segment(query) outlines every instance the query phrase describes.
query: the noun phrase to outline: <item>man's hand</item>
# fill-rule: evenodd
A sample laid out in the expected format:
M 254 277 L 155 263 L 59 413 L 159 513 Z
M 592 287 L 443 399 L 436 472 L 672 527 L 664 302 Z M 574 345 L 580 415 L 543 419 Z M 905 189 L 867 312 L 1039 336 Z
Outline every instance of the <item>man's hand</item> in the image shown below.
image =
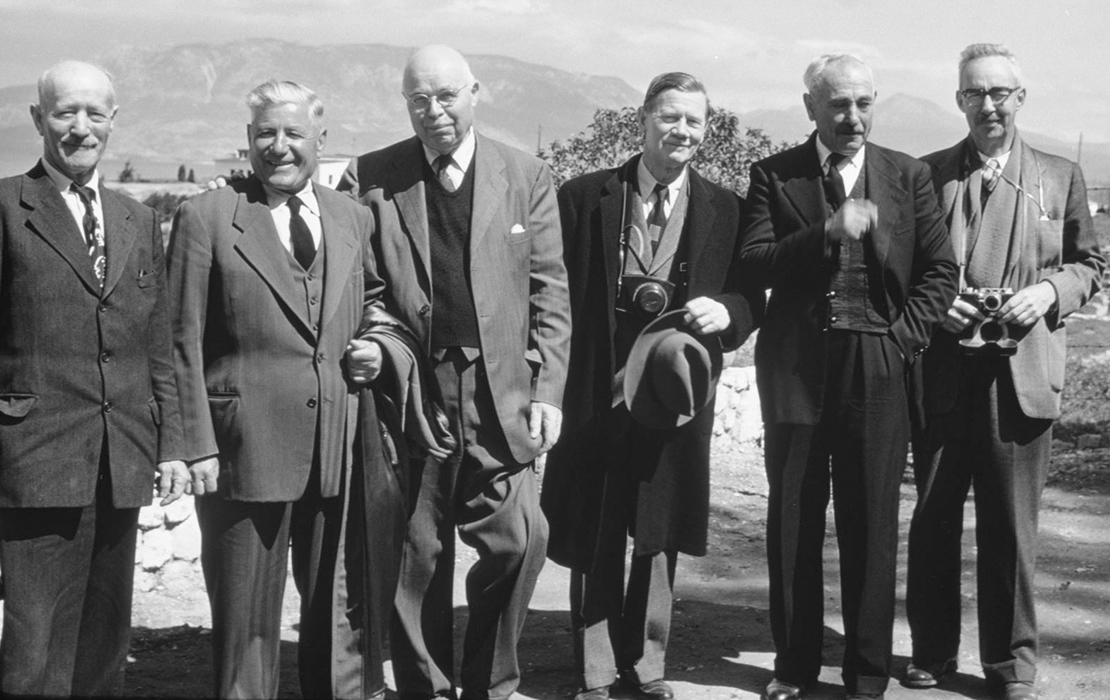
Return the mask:
M 688 301 L 685 305 L 684 321 L 693 329 L 696 334 L 703 335 L 723 332 L 731 326 L 731 319 L 726 307 L 716 300 L 703 296 Z
M 540 454 L 547 453 L 555 443 L 561 434 L 562 413 L 560 409 L 552 405 L 537 401 L 532 401 L 530 409 L 529 429 L 531 438 L 535 439 L 543 437 L 540 449 Z
M 848 199 L 827 221 L 826 232 L 830 242 L 837 242 L 844 238 L 849 238 L 855 240 L 861 240 L 867 233 L 876 229 L 878 224 L 878 209 L 874 203 L 866 199 Z
M 156 469 L 158 474 L 157 489 L 157 495 L 162 498 L 159 505 L 166 506 L 180 498 L 186 492 L 189 481 L 189 471 L 184 462 L 180 460 L 173 460 L 158 463 Z
M 999 322 L 1007 324 L 1011 323 L 1026 327 L 1031 326 L 1041 319 L 1057 301 L 1056 288 L 1049 282 L 1045 281 L 1024 288 L 1016 292 L 999 310 Z
M 360 339 L 355 338 L 348 342 L 346 352 L 346 361 L 348 377 L 353 382 L 357 384 L 365 384 L 376 378 L 381 370 L 382 358 L 381 348 L 376 341 Z
M 980 321 L 985 320 L 985 316 L 973 305 L 956 297 L 952 306 L 948 311 L 947 315 L 942 325 L 942 329 L 950 333 L 957 334 L 962 332 L 967 328 Z
M 198 496 L 217 492 L 217 484 L 219 473 L 219 465 L 217 457 L 209 457 L 189 464 L 188 469 L 191 475 L 191 480 L 186 486 L 186 492 Z

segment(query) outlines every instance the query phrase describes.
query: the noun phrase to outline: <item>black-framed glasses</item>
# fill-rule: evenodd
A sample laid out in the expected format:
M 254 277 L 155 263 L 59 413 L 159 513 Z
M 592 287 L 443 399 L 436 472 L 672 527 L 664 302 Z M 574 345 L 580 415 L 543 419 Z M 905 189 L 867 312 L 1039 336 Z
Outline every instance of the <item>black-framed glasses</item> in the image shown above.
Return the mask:
M 402 94 L 412 107 L 419 111 L 425 111 L 430 108 L 432 101 L 436 102 L 441 108 L 447 109 L 454 105 L 464 90 L 472 87 L 473 83 L 469 83 L 454 90 L 446 89 L 434 94 L 418 93 L 407 94 L 402 91 Z
M 1004 103 L 1012 95 L 1023 88 L 1019 86 L 1014 88 L 1002 87 L 994 87 L 986 90 L 979 88 L 972 88 L 961 90 L 960 93 L 964 99 L 966 101 L 973 106 L 979 106 L 983 104 L 985 98 L 989 96 L 993 104 L 1000 105 Z

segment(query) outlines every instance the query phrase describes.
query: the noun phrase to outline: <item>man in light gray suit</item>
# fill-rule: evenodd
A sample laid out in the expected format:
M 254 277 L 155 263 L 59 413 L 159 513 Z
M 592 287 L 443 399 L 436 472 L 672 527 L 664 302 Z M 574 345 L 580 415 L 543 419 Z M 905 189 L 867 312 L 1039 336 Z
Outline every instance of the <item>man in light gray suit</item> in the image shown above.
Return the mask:
M 948 311 L 947 318 L 919 363 L 925 427 L 914 434 L 915 472 L 919 499 L 910 530 L 907 605 L 914 652 L 904 682 L 909 687 L 931 688 L 955 669 L 960 631 L 960 549 L 964 503 L 971 485 L 975 492 L 980 657 L 988 683 L 1006 700 L 1035 699 L 1036 630 L 1033 584 L 1039 503 L 1048 470 L 1053 422 L 1059 415 L 1065 368 L 1066 340 L 1064 320 L 1097 293 L 1105 260 L 1099 252 L 1089 212 L 1084 180 L 1077 164 L 1029 147 L 1019 136 L 1015 118 L 1027 97 L 1016 58 L 1002 45 L 973 44 L 962 52 L 956 100 L 970 127 L 970 136 L 951 147 L 927 156 L 961 270 L 961 289 L 1006 291 L 960 295 Z M 991 299 L 1001 302 L 991 314 Z
M 547 525 L 539 506 L 533 461 L 558 439 L 570 333 L 569 303 L 555 190 L 549 169 L 538 159 L 479 134 L 472 127 L 479 86 L 463 56 L 445 46 L 428 46 L 414 52 L 405 68 L 402 89 L 416 137 L 354 159 L 341 184 L 372 209 L 379 226 L 373 242 L 380 272 L 386 283 L 385 308 L 412 329 L 431 358 L 459 449 L 442 465 L 425 466 L 404 552 L 392 640 L 394 675 L 401 698 L 453 697 L 452 592 L 455 532 L 479 553 L 467 577 L 468 619 L 460 674 L 464 699 L 509 698 L 520 682 L 516 647 L 532 592 L 545 558 Z

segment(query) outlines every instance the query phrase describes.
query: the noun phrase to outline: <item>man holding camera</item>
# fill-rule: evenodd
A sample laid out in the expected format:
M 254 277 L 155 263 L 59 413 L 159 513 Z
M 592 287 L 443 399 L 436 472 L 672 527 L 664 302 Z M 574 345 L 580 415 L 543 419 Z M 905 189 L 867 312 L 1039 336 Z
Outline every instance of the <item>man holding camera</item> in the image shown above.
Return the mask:
M 1002 45 L 973 44 L 961 53 L 957 104 L 966 116 L 971 135 L 960 143 L 923 158 L 931 166 L 961 270 L 961 291 L 921 363 L 921 393 L 925 422 L 914 438 L 915 474 L 919 497 L 910 532 L 907 604 L 914 653 L 903 683 L 912 688 L 933 687 L 955 669 L 960 631 L 960 551 L 964 502 L 971 484 L 975 486 L 980 655 L 987 681 L 1006 700 L 1035 699 L 1036 625 L 1033 600 L 1033 582 L 1039 503 L 1049 464 L 1052 422 L 1060 415 L 1060 398 L 1064 380 L 1066 341 L 1064 320 L 1097 293 L 1104 264 L 1091 223 L 1083 177 L 1076 163 L 1032 149 L 1019 137 L 1014 120 L 1026 96 L 1016 58 Z
M 665 430 L 639 424 L 624 399 L 623 380 L 631 348 L 643 328 L 668 311 L 681 310 L 673 331 L 698 337 L 716 354 L 740 346 L 762 313 L 763 295 L 757 288 L 742 294 L 736 266 L 741 201 L 737 195 L 705 180 L 689 166 L 705 134 L 709 110 L 705 88 L 696 77 L 683 73 L 666 73 L 652 80 L 638 116 L 644 130 L 644 151 L 618 168 L 591 173 L 566 182 L 558 192 L 574 325 L 569 372 L 577 380 L 568 383 L 564 398 L 565 432 L 547 460 L 542 503 L 551 527 L 548 557 L 571 568 L 571 609 L 576 667 L 582 684 L 578 699 L 603 700 L 619 677 L 635 696 L 665 700 L 674 694 L 664 679 L 664 659 L 670 623 L 676 554 L 705 555 L 707 537 L 710 438 L 714 415 L 710 387 L 697 403 L 707 403 L 696 415 L 674 420 Z M 624 577 L 627 536 L 632 533 L 635 543 L 627 585 Z

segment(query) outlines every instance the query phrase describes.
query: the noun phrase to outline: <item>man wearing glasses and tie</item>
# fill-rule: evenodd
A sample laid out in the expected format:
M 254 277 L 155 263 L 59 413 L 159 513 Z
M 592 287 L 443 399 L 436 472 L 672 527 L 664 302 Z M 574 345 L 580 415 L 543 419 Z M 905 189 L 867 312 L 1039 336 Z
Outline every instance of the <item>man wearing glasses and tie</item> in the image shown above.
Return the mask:
M 569 302 L 555 189 L 549 168 L 541 160 L 491 139 L 472 128 L 480 88 L 465 59 L 453 48 L 432 45 L 416 50 L 405 65 L 402 87 L 415 137 L 354 159 L 338 189 L 353 191 L 381 224 L 373 240 L 379 269 L 386 283 L 385 308 L 412 328 L 431 360 L 458 448 L 443 465 L 423 464 L 418 494 L 404 549 L 392 639 L 394 676 L 401 699 L 455 697 L 452 594 L 456 528 L 461 540 L 477 550 L 477 560 L 467 575 L 468 620 L 461 660 L 462 697 L 477 700 L 509 698 L 521 680 L 516 648 L 532 592 L 545 559 L 548 526 L 540 509 L 533 462 L 558 439 L 570 332 Z
M 907 605 L 914 652 L 903 683 L 912 688 L 934 687 L 955 669 L 960 633 L 960 554 L 964 502 L 972 484 L 975 492 L 980 657 L 988 684 L 1005 700 L 1034 699 L 1037 636 L 1033 596 L 1037 514 L 1049 464 L 1052 422 L 1059 416 L 1065 366 L 1066 339 L 1064 320 L 1097 293 L 1104 264 L 1093 230 L 1082 173 L 1077 164 L 1029 147 L 1020 137 L 1014 121 L 1027 96 L 1015 56 L 1000 44 L 974 44 L 962 51 L 956 100 L 969 125 L 970 135 L 956 145 L 923 158 L 931 167 L 961 271 L 961 290 L 919 366 L 925 425 L 914 434 L 914 462 L 919 498 L 910 531 Z

